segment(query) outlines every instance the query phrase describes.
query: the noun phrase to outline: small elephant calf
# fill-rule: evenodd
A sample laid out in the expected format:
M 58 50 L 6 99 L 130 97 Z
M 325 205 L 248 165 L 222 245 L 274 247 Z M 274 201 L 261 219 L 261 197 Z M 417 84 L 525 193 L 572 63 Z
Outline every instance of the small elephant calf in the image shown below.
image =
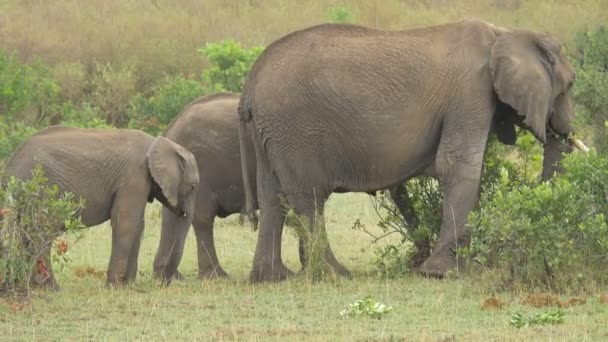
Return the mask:
M 131 281 L 136 277 L 137 263 L 141 236 L 144 226 L 144 212 L 146 203 L 156 199 L 181 218 L 174 223 L 190 227 L 194 206 L 194 198 L 199 182 L 199 174 L 195 158 L 187 149 L 163 137 L 155 138 L 141 131 L 126 129 L 84 129 L 61 126 L 52 126 L 38 132 L 24 142 L 14 151 L 6 165 L 6 175 L 22 179 L 31 178 L 31 170 L 39 163 L 43 168 L 50 184 L 57 184 L 60 188 L 86 200 L 85 207 L 81 213 L 82 222 L 87 226 L 95 226 L 111 218 L 112 232 L 112 251 L 107 274 L 107 285 Z M 44 285 L 58 289 L 47 252 L 45 257 L 49 275 Z

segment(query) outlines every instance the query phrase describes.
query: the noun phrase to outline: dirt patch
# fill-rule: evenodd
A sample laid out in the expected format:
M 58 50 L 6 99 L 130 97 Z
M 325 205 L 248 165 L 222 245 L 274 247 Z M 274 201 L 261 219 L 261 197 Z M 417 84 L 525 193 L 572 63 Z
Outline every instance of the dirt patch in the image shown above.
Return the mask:
M 75 275 L 79 278 L 91 277 L 98 278 L 100 279 L 105 277 L 106 273 L 105 271 L 101 271 L 97 270 L 92 267 L 78 267 L 73 270 L 73 271 Z
M 485 299 L 482 304 L 482 309 L 487 310 L 495 310 L 502 309 L 505 305 L 506 303 L 496 298 L 492 297 Z
M 529 294 L 523 302 L 524 304 L 532 306 L 538 308 L 550 306 L 559 306 L 560 300 L 555 296 L 550 294 L 544 293 L 537 294 Z
M 608 306 L 608 294 L 602 294 L 604 295 L 600 295 L 599 299 L 601 304 L 607 304 Z
M 551 294 L 543 293 L 537 294 L 529 294 L 523 302 L 524 304 L 539 308 L 551 306 L 563 307 L 565 308 L 575 306 L 582 305 L 586 303 L 586 299 L 578 298 L 573 297 L 566 301 L 562 301 L 556 296 Z
M 560 302 L 560 306 L 563 307 L 570 307 L 575 306 L 582 305 L 586 303 L 586 299 L 576 298 L 572 298 L 567 301 L 563 302 Z

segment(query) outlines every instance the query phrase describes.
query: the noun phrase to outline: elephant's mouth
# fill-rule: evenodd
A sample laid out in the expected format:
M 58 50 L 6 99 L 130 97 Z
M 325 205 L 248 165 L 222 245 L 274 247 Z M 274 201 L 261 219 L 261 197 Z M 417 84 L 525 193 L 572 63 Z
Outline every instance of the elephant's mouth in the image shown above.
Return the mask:
M 547 126 L 547 136 L 552 136 L 556 140 L 560 141 L 565 144 L 571 147 L 571 148 L 575 148 L 583 152 L 589 152 L 589 149 L 580 139 L 574 138 L 572 133 L 561 134 L 556 132 L 549 123 Z
M 171 205 L 163 193 L 159 185 L 153 180 L 153 184 L 151 192 L 149 202 L 151 199 L 155 199 L 159 201 L 162 205 L 168 209 L 177 216 L 184 217 L 188 216 L 188 213 L 184 211 L 179 206 L 177 207 Z

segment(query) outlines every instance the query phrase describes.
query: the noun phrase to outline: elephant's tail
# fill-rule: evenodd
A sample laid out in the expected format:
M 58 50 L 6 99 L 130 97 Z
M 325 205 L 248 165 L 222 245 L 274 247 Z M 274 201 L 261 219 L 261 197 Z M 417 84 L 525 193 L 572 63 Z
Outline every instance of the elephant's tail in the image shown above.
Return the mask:
M 250 108 L 244 108 L 239 105 L 239 137 L 240 145 L 241 167 L 245 194 L 246 208 L 246 212 L 248 219 L 252 222 L 254 231 L 257 230 L 258 220 L 253 204 L 253 199 L 251 185 L 249 177 L 247 161 L 247 151 L 246 144 L 248 135 L 247 133 L 248 125 L 252 124 Z

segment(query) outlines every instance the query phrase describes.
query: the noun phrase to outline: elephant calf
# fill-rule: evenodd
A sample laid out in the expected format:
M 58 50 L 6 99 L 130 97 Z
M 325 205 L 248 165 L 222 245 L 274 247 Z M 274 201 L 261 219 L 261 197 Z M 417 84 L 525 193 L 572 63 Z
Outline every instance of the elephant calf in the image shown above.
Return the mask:
M 176 117 L 161 135 L 189 149 L 196 158 L 200 173 L 200 185 L 195 196 L 196 204 L 193 220 L 193 225 L 197 243 L 199 278 L 227 277 L 227 275 L 219 264 L 214 243 L 213 228 L 215 216 L 223 218 L 235 213 L 244 212 L 245 204 L 239 144 L 237 107 L 240 95 L 228 93 L 219 93 L 198 98 L 185 107 Z M 179 275 L 177 269 L 183 253 L 184 244 L 189 227 L 174 224 L 180 218 L 168 209 L 163 209 L 161 240 L 154 262 L 154 274 L 167 282 Z M 248 165 L 252 165 L 249 174 L 251 181 L 255 179 L 255 166 L 253 158 Z M 251 150 L 249 155 L 254 155 Z
M 195 158 L 187 149 L 163 137 L 155 138 L 141 131 L 125 129 L 84 129 L 61 126 L 52 126 L 38 132 L 23 143 L 14 151 L 6 165 L 6 176 L 14 176 L 20 179 L 30 178 L 32 169 L 39 163 L 43 168 L 50 184 L 56 184 L 64 191 L 71 192 L 87 201 L 81 213 L 82 222 L 87 226 L 95 226 L 111 218 L 112 232 L 112 251 L 107 274 L 107 285 L 131 281 L 136 277 L 138 255 L 141 235 L 144 227 L 144 212 L 146 203 L 157 199 L 169 210 L 179 217 L 174 224 L 189 227 L 194 207 L 194 198 L 199 182 L 199 173 Z M 48 250 L 45 256 L 50 275 L 44 284 L 53 288 L 59 288 L 52 273 Z

